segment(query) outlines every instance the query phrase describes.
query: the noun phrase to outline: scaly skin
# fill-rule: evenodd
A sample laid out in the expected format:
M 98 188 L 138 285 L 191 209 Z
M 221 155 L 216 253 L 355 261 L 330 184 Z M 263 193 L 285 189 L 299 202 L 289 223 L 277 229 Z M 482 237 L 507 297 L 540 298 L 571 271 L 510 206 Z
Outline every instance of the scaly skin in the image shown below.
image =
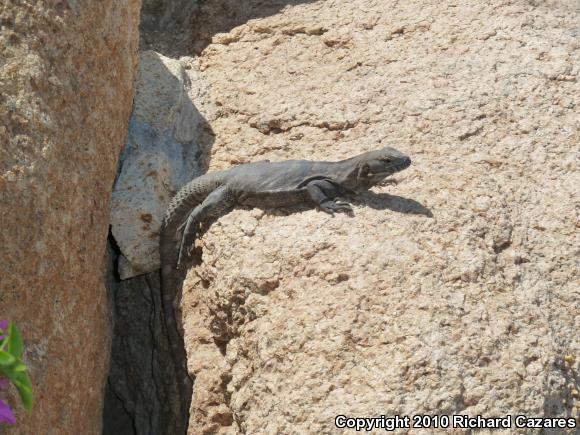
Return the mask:
M 187 370 L 187 358 L 183 338 L 179 331 L 173 305 L 175 296 L 184 277 L 184 269 L 177 270 L 178 251 L 175 247 L 179 245 L 180 240 L 178 228 L 185 214 L 193 207 L 203 201 L 220 183 L 220 178 L 213 179 L 208 176 L 197 178 L 186 185 L 174 196 L 166 210 L 166 214 L 161 226 L 160 237 L 161 277 L 164 320 L 175 369 L 178 381 L 180 421 L 174 423 L 177 434 L 187 433 L 189 409 L 192 393 L 192 383 Z
M 237 205 L 267 208 L 273 208 L 308 203 L 327 213 L 352 211 L 349 204 L 335 199 L 346 193 L 356 193 L 381 183 L 387 177 L 411 165 L 409 157 L 392 148 L 387 147 L 380 150 L 367 152 L 355 157 L 337 162 L 318 162 L 303 160 L 292 160 L 281 162 L 264 161 L 237 166 L 225 171 L 209 173 L 195 179 L 184 186 L 170 202 L 160 231 L 160 246 L 163 305 L 166 328 L 179 383 L 181 421 L 175 425 L 180 428 L 178 434 L 187 432 L 192 391 L 192 381 L 188 375 L 186 353 L 183 338 L 178 330 L 173 305 L 175 297 L 184 278 L 185 270 L 184 263 L 190 256 L 194 240 L 200 225 L 226 214 Z

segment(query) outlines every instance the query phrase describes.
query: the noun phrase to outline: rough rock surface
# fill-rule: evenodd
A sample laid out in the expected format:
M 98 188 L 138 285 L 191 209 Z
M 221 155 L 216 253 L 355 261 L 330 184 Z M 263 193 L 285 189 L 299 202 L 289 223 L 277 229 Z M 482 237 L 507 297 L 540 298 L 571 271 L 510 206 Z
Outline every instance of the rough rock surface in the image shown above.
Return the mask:
M 196 377 L 190 433 L 335 433 L 334 415 L 365 416 L 451 413 L 492 416 L 522 413 L 531 416 L 578 416 L 580 303 L 578 285 L 578 185 L 580 18 L 577 2 L 508 0 L 484 2 L 428 1 L 321 0 L 316 2 L 251 1 L 203 3 L 197 31 L 211 39 L 198 58 L 188 63 L 209 85 L 212 91 L 198 107 L 216 132 L 210 170 L 252 160 L 297 158 L 338 159 L 389 144 L 411 155 L 414 165 L 397 177 L 399 185 L 381 188 L 355 202 L 355 217 L 327 215 L 303 208 L 272 212 L 237 210 L 216 222 L 202 238 L 203 264 L 191 270 L 184 287 L 183 309 L 190 370 Z M 232 16 L 251 20 L 228 29 Z
M 136 83 L 134 104 L 126 144 L 121 157 L 120 172 L 114 187 L 111 208 L 111 219 L 112 233 L 122 253 L 119 262 L 119 272 L 121 280 L 159 269 L 158 239 L 159 229 L 168 202 L 179 188 L 201 172 L 200 163 L 201 150 L 198 140 L 203 137 L 202 130 L 206 125 L 193 103 L 191 94 L 197 90 L 192 86 L 183 66 L 177 59 L 171 59 L 153 51 L 146 50 L 141 53 Z
M 22 329 L 26 344 L 25 359 L 30 368 L 36 403 L 31 417 L 19 412 L 19 423 L 9 432 L 16 434 L 100 434 L 104 385 L 108 369 L 108 352 L 110 337 L 107 296 L 104 284 L 104 260 L 109 218 L 109 202 L 119 154 L 124 142 L 133 97 L 132 86 L 137 58 L 139 0 L 61 1 L 36 2 L 7 0 L 0 5 L 0 318 L 15 321 Z

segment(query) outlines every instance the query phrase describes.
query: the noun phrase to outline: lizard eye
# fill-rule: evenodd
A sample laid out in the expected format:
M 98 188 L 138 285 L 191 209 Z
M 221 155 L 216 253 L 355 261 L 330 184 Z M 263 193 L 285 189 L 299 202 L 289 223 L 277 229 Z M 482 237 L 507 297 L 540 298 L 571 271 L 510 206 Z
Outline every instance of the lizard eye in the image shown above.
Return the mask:
M 383 162 L 388 163 L 389 163 L 393 160 L 391 159 L 393 158 L 387 157 L 383 159 Z

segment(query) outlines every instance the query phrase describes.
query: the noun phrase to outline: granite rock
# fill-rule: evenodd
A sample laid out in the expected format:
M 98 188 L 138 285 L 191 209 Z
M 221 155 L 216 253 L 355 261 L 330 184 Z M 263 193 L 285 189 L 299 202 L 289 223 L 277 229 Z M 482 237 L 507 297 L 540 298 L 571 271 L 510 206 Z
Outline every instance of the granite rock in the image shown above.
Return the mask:
M 11 434 L 100 434 L 105 381 L 108 371 L 110 339 L 109 305 L 104 282 L 106 241 L 108 233 L 110 197 L 119 155 L 124 143 L 133 95 L 133 84 L 137 61 L 139 0 L 104 0 L 31 2 L 18 0 L 6 0 L 0 4 L 0 238 L 0 318 L 16 322 L 22 331 L 25 343 L 24 359 L 30 370 L 35 399 L 34 411 L 28 417 L 18 405 L 18 424 L 9 430 Z
M 222 169 L 253 160 L 300 158 L 336 160 L 390 144 L 412 157 L 414 166 L 396 176 L 397 185 L 378 188 L 354 202 L 355 217 L 331 216 L 302 208 L 271 211 L 238 209 L 217 221 L 198 242 L 203 251 L 201 265 L 191 269 L 185 284 L 182 306 L 190 372 L 196 377 L 190 433 L 336 433 L 335 415 L 363 416 L 432 414 L 578 416 L 579 382 L 578 206 L 580 125 L 578 118 L 580 47 L 578 43 L 578 2 L 491 1 L 483 3 L 444 1 L 378 2 L 371 0 L 300 2 L 226 1 L 204 2 L 197 32 L 210 38 L 189 68 L 212 90 L 198 101 L 200 111 L 216 132 L 209 169 Z M 265 11 L 230 29 L 227 20 L 261 8 Z
M 112 233 L 122 254 L 119 261 L 119 275 L 123 279 L 153 271 L 159 268 L 158 240 L 159 229 L 167 204 L 178 188 L 200 173 L 200 147 L 196 141 L 204 121 L 193 104 L 191 82 L 179 60 L 168 58 L 153 51 L 141 51 L 137 78 L 133 112 L 129 125 L 129 131 L 112 197 L 111 216 Z

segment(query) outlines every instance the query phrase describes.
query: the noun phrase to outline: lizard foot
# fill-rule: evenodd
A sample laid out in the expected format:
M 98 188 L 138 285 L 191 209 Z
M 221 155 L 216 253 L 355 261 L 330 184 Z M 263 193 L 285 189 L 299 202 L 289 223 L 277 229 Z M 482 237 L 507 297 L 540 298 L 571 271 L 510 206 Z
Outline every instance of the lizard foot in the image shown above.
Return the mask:
M 177 263 L 177 269 L 181 269 L 183 264 L 185 263 L 185 259 L 188 255 L 184 252 L 185 250 L 183 246 L 181 246 L 179 251 Z
M 320 209 L 325 212 L 333 215 L 336 212 L 345 212 L 352 215 L 353 211 L 351 206 L 349 203 L 342 201 L 328 201 L 320 205 Z
M 384 180 L 377 185 L 379 186 L 397 185 L 398 185 L 400 180 L 395 179 L 386 179 Z
M 177 262 L 177 269 L 180 269 L 187 263 L 191 260 L 193 251 L 193 248 L 189 247 L 182 249 L 179 254 Z
M 191 241 L 192 235 L 185 235 L 182 239 L 179 250 L 177 262 L 177 268 L 180 269 L 183 265 L 191 260 L 193 252 L 194 252 L 195 248 L 194 240 Z M 193 238 L 194 239 L 195 235 L 194 233 Z

